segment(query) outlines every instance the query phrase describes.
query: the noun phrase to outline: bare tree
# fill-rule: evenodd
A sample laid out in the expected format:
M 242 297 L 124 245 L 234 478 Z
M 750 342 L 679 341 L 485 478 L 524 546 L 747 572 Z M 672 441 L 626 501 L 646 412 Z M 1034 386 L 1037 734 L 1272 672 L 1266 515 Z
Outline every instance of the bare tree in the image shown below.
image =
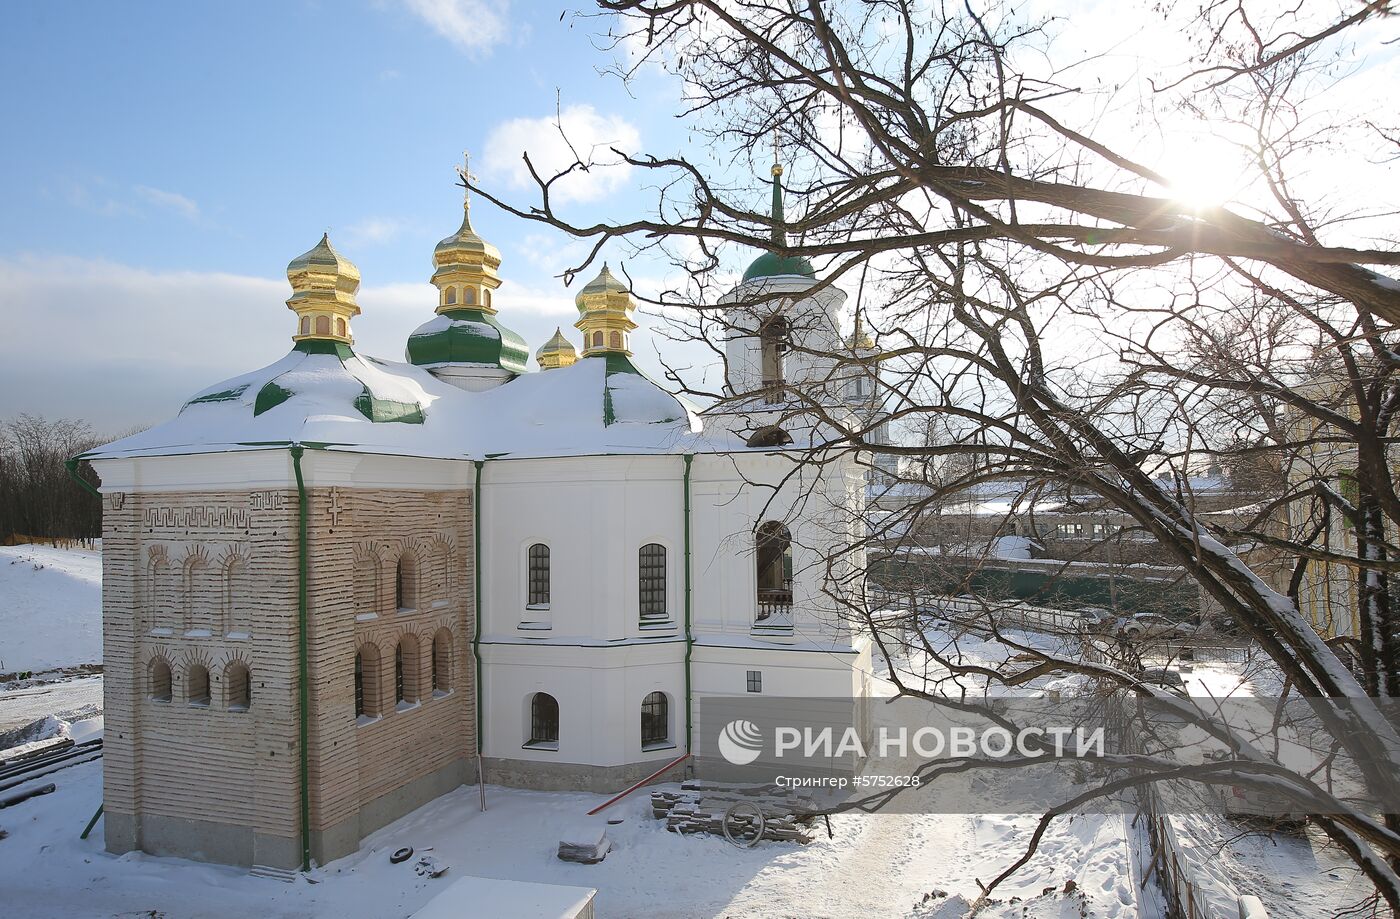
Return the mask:
M 714 348 L 729 335 L 761 335 L 787 294 L 755 292 L 720 303 L 722 256 L 737 244 L 822 262 L 826 270 L 808 297 L 834 285 L 853 286 L 878 350 L 878 362 L 853 347 L 813 346 L 811 330 L 785 329 L 789 349 L 825 361 L 826 376 L 783 387 L 737 391 L 673 371 L 675 381 L 724 408 L 779 404 L 783 423 L 820 432 L 797 462 L 814 465 L 851 455 L 900 459 L 900 480 L 926 488 L 925 496 L 852 537 L 852 552 L 901 538 L 915 516 L 973 486 L 1014 480 L 1034 492 L 1088 493 L 1126 517 L 1269 655 L 1293 691 L 1319 703 L 1332 744 L 1358 772 L 1373 801 L 1400 801 L 1400 737 L 1372 701 L 1400 692 L 1392 584 L 1400 509 L 1388 463 L 1400 390 L 1393 376 L 1400 284 L 1368 268 L 1400 264 L 1400 253 L 1377 245 L 1334 245 L 1342 217 L 1300 197 L 1294 179 L 1298 155 L 1357 155 L 1327 146 L 1335 126 L 1310 120 L 1314 94 L 1349 78 L 1335 69 L 1348 30 L 1392 14 L 1390 2 L 1344 4 L 1332 20 L 1237 0 L 1207 4 L 1192 26 L 1200 53 L 1160 88 L 1161 98 L 1244 128 L 1257 190 L 1251 211 L 1180 201 L 1163 175 L 1098 139 L 1103 123 L 1080 104 L 1072 73 L 1032 64 L 1052 45 L 1044 30 L 999 5 L 783 2 L 769 0 L 599 0 L 602 11 L 619 17 L 618 40 L 643 49 L 639 66 L 664 65 L 684 79 L 692 127 L 726 152 L 763 151 L 775 131 L 805 184 L 788 188 L 799 217 L 751 208 L 735 179 L 684 158 L 616 151 L 660 188 L 655 215 L 617 223 L 576 223 L 555 210 L 550 193 L 560 178 L 595 165 L 583 159 L 556 175 L 536 175 L 539 200 L 519 207 L 476 188 L 504 209 L 593 242 L 583 269 L 610 240 L 664 248 L 685 272 L 685 283 L 650 299 L 689 310 L 679 332 Z M 1400 815 L 1345 804 L 1312 779 L 1243 749 L 1240 739 L 1186 705 L 1182 714 L 1221 737 L 1238 755 L 1193 770 L 1146 754 L 1113 762 L 1131 772 L 1085 795 L 1171 778 L 1259 783 L 1290 793 L 1362 870 L 1391 910 L 1400 909 Z M 1338 562 L 1355 572 L 1360 679 L 1298 607 L 1310 564 Z M 1024 649 L 1029 660 L 980 674 L 1015 687 L 1048 673 L 1081 673 L 1123 691 L 1175 703 L 1121 659 Z M 1250 518 L 1214 519 L 1192 495 L 1192 472 L 1213 461 L 1278 492 Z M 828 560 L 830 591 L 891 651 L 846 554 Z M 1268 546 L 1298 559 L 1283 584 L 1262 575 L 1242 546 Z M 843 411 L 838 394 L 859 374 L 879 389 L 879 413 Z M 954 674 L 967 669 L 924 637 L 920 651 Z M 938 434 L 900 443 L 877 436 L 888 425 Z M 939 699 L 925 687 L 899 682 L 901 693 Z M 1345 521 L 1356 545 L 1337 540 L 1336 521 Z M 937 769 L 989 768 L 985 762 L 943 764 Z M 1001 634 L 990 607 L 981 626 Z
M 0 540 L 18 536 L 48 538 L 95 539 L 101 534 L 101 506 L 97 499 L 72 480 L 65 466 L 67 460 L 99 445 L 104 441 L 95 436 L 85 422 L 68 419 L 49 420 L 39 416 L 22 414 L 0 426 Z M 89 468 L 79 471 L 95 486 L 95 480 Z

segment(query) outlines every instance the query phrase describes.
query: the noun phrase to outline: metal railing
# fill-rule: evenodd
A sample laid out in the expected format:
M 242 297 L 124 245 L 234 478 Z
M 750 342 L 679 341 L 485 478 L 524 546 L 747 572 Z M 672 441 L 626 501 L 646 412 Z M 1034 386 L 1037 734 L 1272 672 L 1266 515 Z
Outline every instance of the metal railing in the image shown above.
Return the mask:
M 792 628 L 792 617 L 793 597 L 791 587 L 758 589 L 755 626 L 768 629 L 777 628 Z

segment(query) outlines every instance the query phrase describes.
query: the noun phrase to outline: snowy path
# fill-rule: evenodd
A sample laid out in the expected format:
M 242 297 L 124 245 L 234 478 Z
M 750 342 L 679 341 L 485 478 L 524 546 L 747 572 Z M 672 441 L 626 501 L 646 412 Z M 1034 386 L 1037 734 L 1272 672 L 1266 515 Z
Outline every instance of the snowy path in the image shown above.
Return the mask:
M 153 913 L 167 919 L 302 919 L 332 915 L 340 919 L 391 919 L 409 916 L 444 886 L 414 875 L 409 864 L 389 865 L 388 852 L 407 843 L 451 866 L 450 873 L 596 887 L 598 919 L 711 919 L 786 919 L 797 916 L 819 919 L 950 919 L 964 916 L 977 890 L 975 876 L 987 880 L 1015 854 L 1031 823 L 1027 818 L 950 815 L 839 815 L 833 819 L 834 840 L 821 833 L 811 845 L 769 844 L 741 851 L 716 838 L 679 836 L 651 817 L 646 796 L 628 799 L 607 813 L 625 820 L 608 831 L 616 847 L 599 866 L 562 863 L 555 855 L 560 829 L 602 798 L 576 793 L 543 793 L 488 786 L 488 812 L 479 812 L 475 788 L 460 788 L 370 836 L 359 852 L 313 873 L 314 883 L 283 884 L 236 869 L 131 853 L 119 858 L 102 852 L 101 827 L 85 842 L 76 838 L 100 799 L 100 762 L 58 772 L 59 792 L 3 812 L 3 823 L 12 836 L 0 843 L 0 889 L 12 914 L 41 919 L 91 919 Z M 1028 866 L 1024 882 L 1009 886 L 1004 894 L 1032 898 L 1019 904 L 1004 903 L 980 914 L 987 919 L 1021 917 L 1027 902 L 1037 902 L 1036 917 L 1079 917 L 1078 899 L 1037 897 L 1043 887 L 1076 877 L 1090 895 L 1088 917 L 1130 919 L 1138 914 L 1119 903 L 1122 844 L 1119 818 L 1077 818 L 1050 834 L 1043 856 Z M 918 908 L 922 896 L 936 887 L 952 893 Z
M 29 723 L 51 714 L 71 720 L 68 716 L 79 712 L 90 713 L 101 710 L 103 700 L 101 675 L 84 678 L 29 686 L 22 689 L 0 690 L 0 733 Z

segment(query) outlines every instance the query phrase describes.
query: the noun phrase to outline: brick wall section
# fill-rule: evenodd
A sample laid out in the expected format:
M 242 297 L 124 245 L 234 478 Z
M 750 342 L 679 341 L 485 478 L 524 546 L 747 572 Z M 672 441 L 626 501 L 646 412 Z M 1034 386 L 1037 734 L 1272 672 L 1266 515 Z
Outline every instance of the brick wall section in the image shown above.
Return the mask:
M 311 773 L 313 828 L 322 830 L 354 815 L 360 807 L 458 759 L 475 755 L 475 702 L 470 641 L 473 624 L 474 583 L 471 494 L 466 491 L 378 491 L 317 488 L 311 495 L 310 665 L 313 688 Z M 355 718 L 354 659 L 357 648 L 378 648 L 378 667 L 373 673 L 366 655 L 366 709 L 379 717 Z M 395 647 L 405 643 L 406 698 L 419 700 L 401 708 L 395 704 Z M 409 609 L 397 609 L 395 593 L 399 558 L 410 552 L 413 566 L 406 575 Z M 431 685 L 433 637 L 437 634 L 450 648 L 441 654 L 443 691 L 434 694 Z
M 297 502 L 295 490 L 263 492 L 108 494 L 104 506 L 105 807 L 110 813 L 208 820 L 291 840 L 299 836 L 297 597 Z M 470 648 L 474 612 L 471 492 L 323 489 L 309 492 L 308 626 L 310 705 L 310 777 L 312 828 L 317 831 L 355 818 L 363 805 L 475 752 L 473 663 Z M 356 723 L 354 694 L 355 649 L 370 642 L 379 648 L 377 718 Z M 228 709 L 225 668 L 238 660 L 251 672 L 251 707 L 246 713 Z M 405 666 L 419 704 L 395 710 L 394 648 L 403 640 L 410 652 Z M 159 657 L 171 666 L 171 702 L 152 700 L 151 663 Z M 415 562 L 407 576 L 412 609 L 395 608 L 397 560 L 407 550 Z M 191 668 L 208 667 L 210 698 L 207 707 L 188 704 Z M 443 692 L 431 687 L 434 635 L 444 642 L 438 658 Z M 357 572 L 373 571 L 376 588 L 357 600 Z
M 104 511 L 104 659 L 107 732 L 104 747 L 104 803 L 109 812 L 157 815 L 250 826 L 258 833 L 291 838 L 297 835 L 295 663 L 296 515 L 295 491 L 107 495 Z M 225 668 L 234 661 L 248 665 L 251 676 L 251 708 L 245 712 L 228 710 Z M 171 668 L 171 701 L 152 699 L 151 665 L 160 658 Z M 190 673 L 198 665 L 208 669 L 209 705 L 189 705 Z M 224 604 L 232 597 L 240 614 L 224 622 Z M 247 561 L 245 565 L 222 566 L 231 557 Z

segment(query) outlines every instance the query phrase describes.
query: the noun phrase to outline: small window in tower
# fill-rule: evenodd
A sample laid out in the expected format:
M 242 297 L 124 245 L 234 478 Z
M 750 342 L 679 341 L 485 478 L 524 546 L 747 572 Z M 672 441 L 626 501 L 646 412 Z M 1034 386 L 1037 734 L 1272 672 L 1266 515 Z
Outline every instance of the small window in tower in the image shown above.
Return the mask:
M 250 672 L 247 666 L 238 661 L 229 665 L 225 671 L 226 697 L 226 706 L 229 711 L 236 712 L 247 712 L 250 707 Z
M 195 664 L 188 669 L 186 679 L 186 696 L 188 705 L 196 707 L 207 707 L 210 701 L 209 682 L 209 674 L 206 666 Z
M 315 329 L 317 335 L 330 335 L 330 317 L 325 315 L 320 315 L 315 318 Z
M 528 587 L 527 604 L 530 608 L 547 609 L 550 603 L 550 548 L 543 544 L 533 544 L 528 551 Z
M 309 335 L 311 331 L 311 318 L 308 316 L 302 316 L 300 320 L 300 330 L 299 334 L 304 335 Z
M 489 289 L 483 290 L 483 299 L 484 305 L 488 308 L 492 306 L 492 293 Z
M 450 287 L 446 289 L 445 296 L 445 303 L 450 305 L 457 303 L 457 297 L 456 288 Z
M 614 350 L 621 350 L 623 346 L 621 333 L 617 331 L 612 331 L 609 338 L 610 344 L 610 348 Z
M 345 319 L 341 317 L 336 317 L 336 334 L 341 337 L 347 337 L 347 328 Z
M 464 303 L 467 305 L 476 305 L 476 298 L 475 289 L 469 287 L 464 289 Z
M 159 702 L 170 702 L 172 697 L 171 682 L 171 670 L 167 661 L 163 658 L 157 658 L 151 662 L 149 669 L 150 699 Z
M 592 347 L 602 347 L 604 338 L 602 330 L 593 332 Z

